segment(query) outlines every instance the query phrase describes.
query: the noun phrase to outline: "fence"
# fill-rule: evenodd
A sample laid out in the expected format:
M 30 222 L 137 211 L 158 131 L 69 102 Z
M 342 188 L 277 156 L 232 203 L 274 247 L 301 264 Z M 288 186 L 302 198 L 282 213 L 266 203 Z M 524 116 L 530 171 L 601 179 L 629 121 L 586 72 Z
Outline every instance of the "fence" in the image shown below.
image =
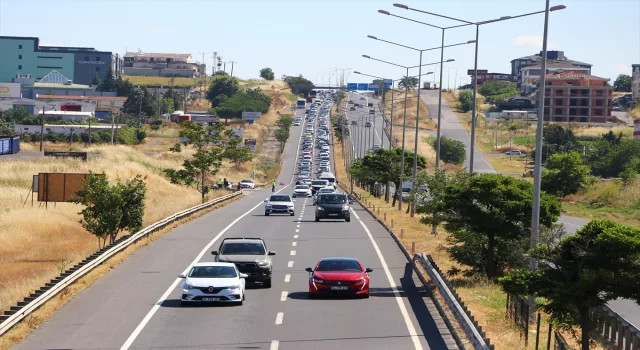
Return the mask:
M 215 199 L 206 203 L 190 208 L 172 215 L 153 224 L 135 233 L 122 237 L 112 244 L 105 247 L 84 259 L 84 260 L 61 274 L 27 297 L 22 301 L 18 302 L 16 306 L 12 306 L 0 316 L 0 336 L 5 333 L 24 318 L 36 310 L 67 287 L 94 269 L 113 256 L 132 244 L 137 242 L 155 232 L 159 231 L 178 220 L 182 219 L 202 210 L 230 199 L 242 194 L 243 192 L 239 191 Z
M 521 335 L 525 337 L 525 344 L 528 344 L 529 308 L 528 301 L 520 296 L 508 293 L 507 294 L 506 313 L 506 317 L 514 322 L 520 331 Z
M 606 342 L 616 346 L 620 349 L 629 350 L 640 350 L 640 330 L 628 322 L 613 310 L 606 306 L 600 308 L 591 310 L 591 319 L 594 330 L 593 329 L 592 334 Z

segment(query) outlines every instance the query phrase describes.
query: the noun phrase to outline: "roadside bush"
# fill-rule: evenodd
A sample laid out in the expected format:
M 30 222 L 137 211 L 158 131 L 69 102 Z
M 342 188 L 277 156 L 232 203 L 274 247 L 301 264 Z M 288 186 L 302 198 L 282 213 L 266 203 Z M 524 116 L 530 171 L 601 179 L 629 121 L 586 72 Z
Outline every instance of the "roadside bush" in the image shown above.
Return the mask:
M 458 109 L 463 112 L 466 112 L 471 110 L 473 106 L 473 95 L 471 91 L 467 90 L 463 90 L 459 92 L 458 97 Z
M 464 143 L 444 137 L 441 137 L 440 148 L 440 155 L 442 160 L 447 163 L 461 165 L 465 161 L 466 157 L 466 151 Z M 432 138 L 431 143 L 434 148 L 437 146 L 435 138 Z
M 118 132 L 118 144 L 136 145 L 142 142 L 146 137 L 146 132 L 142 129 L 136 128 L 122 127 Z M 46 133 L 43 140 L 54 143 L 80 142 L 88 143 L 89 139 L 88 133 L 74 133 L 72 136 L 64 134 Z M 107 143 L 111 143 L 111 131 L 102 131 L 98 132 L 92 132 L 91 137 L 91 142 L 96 144 Z M 19 135 L 21 138 L 22 142 L 30 142 L 35 143 L 40 142 L 40 133 L 24 133 Z

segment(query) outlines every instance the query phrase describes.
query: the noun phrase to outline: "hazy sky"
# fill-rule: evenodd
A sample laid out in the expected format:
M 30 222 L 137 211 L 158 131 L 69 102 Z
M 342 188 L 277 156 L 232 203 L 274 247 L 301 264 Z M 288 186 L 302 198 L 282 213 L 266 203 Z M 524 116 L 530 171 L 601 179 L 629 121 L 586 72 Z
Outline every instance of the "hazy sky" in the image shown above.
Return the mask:
M 335 82 L 335 69 L 343 69 L 396 79 L 405 73 L 404 69 L 362 58 L 362 54 L 407 66 L 418 65 L 418 52 L 369 39 L 368 35 L 421 49 L 437 47 L 441 41 L 441 30 L 378 13 L 379 8 L 391 13 L 440 26 L 449 26 L 459 24 L 454 21 L 393 7 L 393 0 L 329 0 L 319 1 L 297 0 L 74 0 L 0 0 L 0 36 L 39 36 L 43 45 L 86 46 L 122 54 L 127 50 L 148 52 L 191 53 L 195 60 L 202 61 L 202 52 L 207 52 L 205 60 L 210 65 L 212 61 L 211 52 L 217 51 L 224 61 L 236 61 L 233 74 L 242 78 L 256 78 L 260 68 L 267 66 L 273 69 L 277 77 L 302 74 L 315 83 Z M 640 0 L 551 0 L 551 6 L 563 4 L 568 8 L 550 14 L 549 49 L 563 50 L 568 58 L 593 64 L 592 74 L 613 79 L 620 73 L 631 74 L 631 64 L 640 62 Z M 527 17 L 480 26 L 479 69 L 509 74 L 512 59 L 541 51 L 544 14 Z M 419 9 L 469 21 L 480 21 L 544 10 L 545 0 L 394 0 Z M 473 68 L 474 44 L 445 49 L 444 58 L 456 61 L 445 66 L 443 84 L 447 88 L 447 79 L 453 87 L 456 76 L 468 80 L 467 69 Z M 475 40 L 475 26 L 446 30 L 445 45 Z M 423 63 L 440 62 L 440 50 L 424 52 Z M 348 82 L 369 82 L 368 78 L 350 74 Z M 435 66 L 424 68 L 423 72 L 438 72 Z

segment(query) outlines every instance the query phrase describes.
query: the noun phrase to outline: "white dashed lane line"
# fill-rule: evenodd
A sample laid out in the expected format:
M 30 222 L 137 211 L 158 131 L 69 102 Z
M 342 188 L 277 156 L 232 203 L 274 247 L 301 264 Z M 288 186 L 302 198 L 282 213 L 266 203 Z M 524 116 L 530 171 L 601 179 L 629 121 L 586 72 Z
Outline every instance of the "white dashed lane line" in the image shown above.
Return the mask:
M 292 246 L 295 246 L 293 247 L 297 246 L 297 242 L 292 242 Z
M 296 239 L 300 236 L 298 235 L 294 235 L 294 237 L 292 238 Z
M 285 277 L 284 281 L 285 283 L 289 283 L 290 281 L 291 276 L 290 274 L 286 274 Z
M 297 234 L 299 232 L 301 231 L 298 229 L 296 229 Z
M 288 267 L 291 268 L 293 267 L 294 263 L 294 261 L 289 261 L 288 263 Z
M 281 294 L 281 299 L 279 300 L 283 301 L 287 301 L 286 300 L 288 296 L 288 292 L 287 291 L 283 291 Z
M 290 254 L 291 256 L 295 256 L 296 255 L 296 251 L 295 250 L 291 250 Z
M 276 319 L 275 324 L 278 325 L 282 324 L 283 320 L 284 313 L 282 312 L 278 312 L 277 315 Z
M 279 342 L 278 340 L 274 340 L 271 342 L 270 349 L 271 350 L 278 350 L 279 346 Z

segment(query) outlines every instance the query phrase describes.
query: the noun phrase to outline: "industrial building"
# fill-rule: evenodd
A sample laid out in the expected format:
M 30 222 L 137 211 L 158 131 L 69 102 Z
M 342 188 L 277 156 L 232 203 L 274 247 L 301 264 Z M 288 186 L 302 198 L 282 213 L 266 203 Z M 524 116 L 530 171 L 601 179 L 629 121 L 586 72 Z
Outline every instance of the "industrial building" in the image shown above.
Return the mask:
M 127 52 L 124 56 L 124 75 L 139 76 L 183 77 L 192 78 L 199 76 L 205 71 L 206 65 L 192 62 L 192 54 L 155 53 L 131 52 Z
M 552 74 L 546 74 L 546 81 L 544 115 L 544 121 L 565 122 L 598 123 L 605 123 L 611 118 L 612 107 L 613 87 L 608 84 L 609 79 L 594 76 L 575 71 L 559 71 Z M 539 80 L 537 83 L 539 88 Z
M 36 82 L 43 78 L 54 70 L 59 72 L 74 83 L 79 84 L 90 85 L 96 75 L 101 81 L 106 75 L 110 66 L 114 75 L 118 78 L 122 71 L 122 59 L 116 54 L 106 51 L 99 51 L 94 48 L 82 47 L 41 46 L 39 38 L 31 37 L 0 36 L 0 82 L 18 82 L 13 79 L 27 79 Z

